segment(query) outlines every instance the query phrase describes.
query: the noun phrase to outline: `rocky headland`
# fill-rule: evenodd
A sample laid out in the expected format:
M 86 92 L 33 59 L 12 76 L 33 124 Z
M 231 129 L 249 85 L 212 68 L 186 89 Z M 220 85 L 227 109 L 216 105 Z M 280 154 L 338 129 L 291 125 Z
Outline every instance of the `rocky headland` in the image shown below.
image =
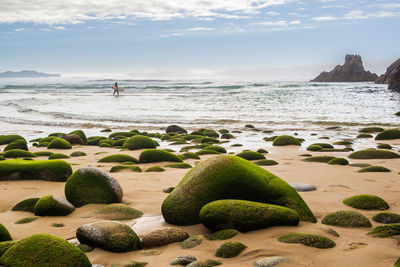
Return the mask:
M 24 70 L 24 71 L 15 72 L 13 71 L 8 71 L 0 73 L 0 78 L 32 78 L 51 77 L 61 77 L 61 75 L 59 74 L 53 74 L 43 73 L 35 71 L 28 70 Z
M 397 90 L 400 91 L 400 58 L 399 58 L 388 67 L 386 73 L 382 75 L 375 80 L 375 83 L 382 84 L 388 84 L 388 88 L 393 90 Z
M 314 79 L 310 81 L 314 82 L 366 82 L 375 81 L 378 77 L 378 75 L 364 69 L 362 61 L 361 56 L 357 55 L 346 55 L 344 65 L 337 65 L 332 71 L 328 72 L 323 72 Z

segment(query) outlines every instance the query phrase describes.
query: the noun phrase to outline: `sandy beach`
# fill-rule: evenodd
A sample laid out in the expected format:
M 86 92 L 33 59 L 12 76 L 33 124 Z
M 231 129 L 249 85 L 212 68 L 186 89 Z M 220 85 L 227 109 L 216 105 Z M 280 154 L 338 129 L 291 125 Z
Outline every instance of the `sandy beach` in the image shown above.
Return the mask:
M 220 245 L 226 241 L 212 241 L 204 239 L 199 246 L 189 249 L 182 249 L 175 243 L 155 248 L 123 253 L 113 253 L 97 248 L 87 254 L 91 263 L 107 266 L 128 260 L 147 262 L 149 266 L 167 266 L 176 257 L 184 255 L 192 255 L 201 260 L 212 259 L 221 261 L 224 266 L 252 266 L 254 261 L 270 256 L 282 256 L 290 258 L 291 262 L 281 264 L 278 266 L 392 266 L 399 256 L 399 237 L 377 238 L 366 234 L 373 228 L 351 228 L 322 225 L 321 219 L 329 213 L 341 210 L 355 210 L 360 212 L 368 218 L 374 227 L 382 224 L 373 221 L 372 217 L 380 211 L 374 210 L 356 210 L 343 204 L 342 200 L 353 195 L 370 194 L 382 197 L 391 207 L 387 212 L 400 213 L 399 193 L 400 189 L 400 159 L 374 159 L 364 160 L 349 159 L 349 163 L 365 163 L 387 167 L 391 172 L 373 172 L 361 173 L 357 172 L 359 168 L 351 166 L 331 165 L 324 163 L 304 162 L 301 154 L 308 153 L 316 156 L 325 155 L 332 155 L 336 157 L 346 157 L 352 152 L 315 152 L 307 151 L 305 146 L 292 146 L 273 147 L 270 142 L 261 141 L 253 145 L 269 150 L 265 158 L 277 161 L 279 165 L 262 167 L 290 183 L 305 183 L 314 185 L 318 190 L 299 193 L 317 218 L 318 223 L 300 222 L 298 226 L 277 226 L 238 234 L 229 241 L 238 241 L 248 246 L 239 256 L 229 259 L 215 257 L 215 252 Z M 65 198 L 64 191 L 65 182 L 30 181 L 1 181 L 0 221 L 8 230 L 15 241 L 37 233 L 48 233 L 69 240 L 75 239 L 76 229 L 84 224 L 104 220 L 101 216 L 95 216 L 91 212 L 104 204 L 91 204 L 78 208 L 68 216 L 52 216 L 40 217 L 32 222 L 24 224 L 14 224 L 20 219 L 33 216 L 30 212 L 9 211 L 15 204 L 25 199 L 52 194 Z M 131 227 L 140 236 L 160 228 L 174 226 L 164 222 L 160 208 L 167 195 L 162 190 L 177 185 L 189 169 L 166 168 L 166 172 L 119 172 L 110 174 L 119 182 L 123 190 L 122 202 L 143 212 L 144 216 L 134 220 L 120 221 Z M 68 154 L 75 151 L 84 151 L 88 156 L 64 159 L 72 166 L 74 171 L 87 166 L 98 168 L 107 172 L 118 163 L 98 163 L 98 160 L 108 155 L 122 153 L 138 158 L 142 150 L 125 151 L 121 152 L 117 149 L 93 146 L 75 145 L 70 150 L 48 149 L 49 151 Z M 292 232 L 304 232 L 324 235 L 336 243 L 335 248 L 321 249 L 304 246 L 300 244 L 287 244 L 279 242 L 276 238 Z M 201 224 L 190 226 L 177 226 L 192 235 L 209 235 L 213 233 Z M 320 140 L 318 136 L 305 136 L 300 133 L 298 137 L 304 138 L 309 142 L 322 142 L 333 143 L 341 139 Z M 221 145 L 234 155 L 247 147 L 229 147 L 238 140 Z M 378 141 L 369 139 L 358 146 L 357 150 L 376 147 Z M 189 159 L 183 161 L 194 166 L 200 162 L 216 155 L 202 155 L 201 160 Z M 151 166 L 165 166 L 167 162 L 137 164 L 143 171 Z M 393 146 L 396 152 L 400 146 L 400 140 L 384 140 Z M 30 152 L 43 151 L 47 148 L 29 147 Z M 336 237 L 328 233 L 331 227 L 341 236 Z M 64 227 L 53 227 L 52 223 L 63 223 Z M 176 145 L 174 150 L 178 151 L 183 145 Z M 34 160 L 46 160 L 48 157 L 39 157 Z

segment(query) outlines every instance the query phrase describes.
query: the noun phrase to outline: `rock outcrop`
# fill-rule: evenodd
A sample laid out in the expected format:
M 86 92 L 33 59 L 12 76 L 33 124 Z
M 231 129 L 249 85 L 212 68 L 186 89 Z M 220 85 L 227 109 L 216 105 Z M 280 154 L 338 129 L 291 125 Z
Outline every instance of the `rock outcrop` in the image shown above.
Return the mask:
M 374 81 L 376 82 L 374 83 L 383 84 L 388 84 L 388 89 L 399 90 L 400 92 L 400 57 L 399 59 L 392 63 L 387 69 L 386 73 L 382 75 Z
M 377 74 L 369 72 L 364 69 L 362 61 L 361 56 L 357 55 L 346 55 L 344 65 L 337 65 L 332 71 L 328 72 L 323 72 L 314 79 L 310 81 L 314 82 L 365 82 L 374 81 L 378 78 Z

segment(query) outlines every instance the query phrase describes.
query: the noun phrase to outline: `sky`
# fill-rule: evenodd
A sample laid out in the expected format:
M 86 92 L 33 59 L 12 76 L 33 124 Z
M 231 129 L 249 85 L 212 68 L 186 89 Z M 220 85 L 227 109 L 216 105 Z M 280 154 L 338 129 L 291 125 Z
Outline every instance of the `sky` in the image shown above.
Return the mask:
M 0 0 L 0 71 L 34 70 L 51 73 L 59 73 L 65 76 L 92 76 L 108 78 L 116 77 L 178 79 L 203 78 L 281 80 L 311 79 L 323 70 L 329 70 L 338 64 L 343 64 L 345 54 L 361 54 L 366 70 L 382 74 L 388 66 L 400 56 L 400 0 L 350 1 L 342 0 L 128 0 Z

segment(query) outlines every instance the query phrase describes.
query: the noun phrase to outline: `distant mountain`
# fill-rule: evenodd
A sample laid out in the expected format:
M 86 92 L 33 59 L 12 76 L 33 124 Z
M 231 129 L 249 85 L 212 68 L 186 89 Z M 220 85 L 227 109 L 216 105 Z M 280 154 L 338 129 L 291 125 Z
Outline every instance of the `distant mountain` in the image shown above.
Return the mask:
M 400 91 L 400 57 L 399 59 L 392 63 L 387 69 L 386 73 L 382 75 L 377 79 L 376 79 L 375 83 L 386 84 L 388 84 L 388 88 L 391 89 Z
M 363 66 L 361 56 L 357 55 L 346 55 L 344 65 L 337 65 L 332 71 L 328 72 L 323 72 L 318 76 L 311 82 L 362 82 L 375 81 L 378 77 L 378 75 L 365 70 Z
M 31 78 L 50 77 L 61 77 L 61 75 L 59 74 L 50 74 L 38 72 L 36 71 L 35 71 L 26 70 L 17 72 L 9 71 L 8 71 L 0 73 L 0 78 Z

